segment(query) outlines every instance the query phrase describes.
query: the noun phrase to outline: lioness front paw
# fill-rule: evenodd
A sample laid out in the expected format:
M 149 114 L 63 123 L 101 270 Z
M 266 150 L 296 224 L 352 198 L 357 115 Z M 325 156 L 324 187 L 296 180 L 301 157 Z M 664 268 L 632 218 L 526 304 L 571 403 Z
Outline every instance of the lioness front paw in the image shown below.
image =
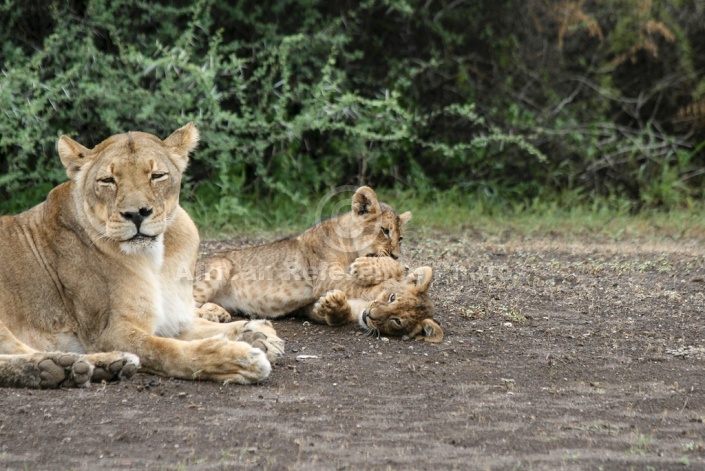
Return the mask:
M 240 362 L 244 368 L 236 375 L 226 380 L 225 383 L 232 382 L 243 384 L 251 384 L 258 383 L 266 379 L 271 372 L 271 364 L 266 353 L 261 349 L 256 347 L 252 347 L 243 341 L 242 344 L 247 346 L 249 350 L 246 356 Z
M 324 319 L 328 325 L 339 325 L 344 324 L 350 321 L 352 317 L 352 312 L 344 292 L 340 290 L 331 290 L 323 296 L 314 304 L 313 311 L 313 317 L 320 319 Z
M 89 385 L 91 376 L 93 369 L 92 365 L 85 359 L 81 355 L 69 353 L 42 353 L 37 355 L 37 364 L 39 380 L 38 387 L 43 388 L 74 387 L 86 387 Z
M 375 285 L 380 283 L 389 279 L 401 279 L 404 274 L 404 269 L 400 263 L 390 257 L 359 257 L 350 265 L 350 275 L 359 283 L 365 285 Z
M 194 373 L 193 379 L 201 378 L 219 381 L 226 383 L 251 384 L 260 382 L 266 379 L 271 372 L 271 364 L 263 350 L 256 348 L 245 342 L 241 341 L 229 341 L 224 335 L 203 340 L 202 346 L 208 352 L 208 357 L 213 353 L 217 353 L 217 358 L 206 358 L 205 368 Z
M 94 367 L 93 373 L 90 380 L 94 382 L 121 380 L 131 378 L 138 370 L 140 363 L 139 358 L 134 354 L 122 352 L 109 352 L 107 353 L 99 353 L 86 355 L 86 359 L 91 362 Z
M 245 321 L 242 330 L 235 340 L 239 341 L 243 341 L 254 347 L 258 348 L 264 352 L 269 361 L 273 363 L 283 356 L 284 352 L 285 342 L 275 334 L 276 332 L 271 322 L 267 320 L 255 320 L 251 321 Z
M 220 306 L 214 303 L 204 303 L 201 307 L 196 309 L 196 316 L 212 322 L 221 323 L 227 323 L 232 321 L 232 317 L 230 313 Z

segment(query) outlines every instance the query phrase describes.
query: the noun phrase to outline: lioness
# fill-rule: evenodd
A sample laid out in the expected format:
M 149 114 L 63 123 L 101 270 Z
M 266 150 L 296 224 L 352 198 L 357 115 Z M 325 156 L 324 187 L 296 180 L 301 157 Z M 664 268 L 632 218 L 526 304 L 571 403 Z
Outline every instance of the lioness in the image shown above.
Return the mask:
M 58 153 L 70 179 L 50 192 L 46 201 L 22 214 L 0 218 L 0 374 L 0 385 L 22 387 L 86 386 L 91 380 L 116 379 L 132 375 L 140 366 L 143 371 L 172 377 L 244 383 L 260 382 L 270 374 L 272 361 L 283 353 L 283 344 L 268 321 L 258 321 L 218 324 L 195 318 L 191 283 L 200 241 L 196 227 L 179 204 L 180 179 L 187 165 L 189 152 L 195 148 L 199 137 L 197 129 L 190 122 L 163 141 L 149 133 L 135 132 L 112 136 L 91 150 L 64 135 L 58 141 Z
M 368 187 L 361 187 L 353 194 L 350 212 L 338 217 L 323 221 L 295 237 L 268 244 L 212 255 L 199 262 L 194 287 L 194 296 L 200 315 L 213 320 L 226 321 L 230 319 L 230 312 L 273 319 L 298 311 L 315 321 L 335 325 L 353 321 L 342 306 L 343 302 L 337 304 L 342 310 L 337 316 L 328 311 L 324 315 L 315 311 L 314 304 L 329 291 L 336 290 L 360 302 L 369 303 L 384 289 L 377 285 L 388 279 L 386 286 L 395 287 L 406 302 L 393 304 L 390 308 L 397 314 L 395 318 L 404 319 L 404 329 L 375 328 L 384 333 L 394 335 L 408 335 L 412 332 L 432 333 L 421 325 L 432 317 L 432 307 L 426 292 L 431 281 L 430 270 L 425 282 L 418 285 L 400 282 L 404 270 L 396 260 L 400 256 L 404 225 L 412 218 L 410 211 L 400 215 L 390 206 L 379 202 L 374 191 Z M 443 338 L 439 327 L 427 338 Z

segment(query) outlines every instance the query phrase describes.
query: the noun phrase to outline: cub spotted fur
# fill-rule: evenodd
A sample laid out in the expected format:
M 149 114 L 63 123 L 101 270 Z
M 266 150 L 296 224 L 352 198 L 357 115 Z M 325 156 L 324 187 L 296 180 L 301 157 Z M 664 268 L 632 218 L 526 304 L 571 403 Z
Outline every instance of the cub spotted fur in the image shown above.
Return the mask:
M 342 289 L 337 289 L 330 291 L 320 298 L 311 308 L 310 317 L 319 322 L 333 325 L 353 322 L 357 322 L 364 329 L 373 334 L 382 334 L 408 337 L 435 343 L 442 341 L 444 335 L 441 327 L 433 318 L 433 306 L 428 292 L 433 275 L 431 267 L 422 267 L 415 270 L 405 277 L 388 279 L 378 284 L 370 284 L 360 279 L 356 283 L 340 285 Z
M 396 260 L 401 254 L 400 246 L 404 225 L 411 217 L 410 211 L 399 215 L 388 205 L 379 202 L 374 191 L 368 187 L 361 187 L 353 194 L 350 213 L 321 222 L 296 237 L 268 244 L 213 255 L 200 262 L 197 270 L 198 276 L 194 284 L 194 298 L 202 316 L 219 321 L 229 320 L 228 311 L 273 319 L 297 311 L 316 321 L 334 325 L 355 321 L 349 309 L 333 314 L 329 308 L 326 315 L 314 310 L 314 304 L 329 291 L 336 289 L 358 302 L 371 302 L 380 292 L 379 283 L 389 280 L 409 303 L 407 307 L 399 310 L 397 318 L 403 318 L 405 324 L 417 323 L 415 312 L 422 311 L 429 314 L 422 319 L 431 318 L 432 308 L 426 292 L 430 283 L 430 276 L 422 291 L 400 281 L 404 271 Z M 397 330 L 373 327 L 387 334 L 396 335 L 410 334 L 410 330 Z M 414 300 L 418 303 L 415 309 L 409 309 Z M 391 309 L 399 308 L 402 304 L 395 304 Z
M 270 374 L 270 362 L 282 354 L 283 344 L 268 321 L 258 321 L 218 324 L 195 317 L 191 281 L 200 241 L 196 227 L 179 204 L 180 181 L 190 153 L 198 143 L 198 130 L 189 123 L 163 141 L 151 134 L 134 132 L 113 136 L 90 149 L 63 135 L 58 142 L 58 150 L 70 180 L 51 190 L 45 202 L 21 214 L 0 219 L 0 386 L 31 387 L 86 386 L 89 382 L 132 376 L 139 366 L 144 371 L 172 377 L 244 383 L 260 382 Z

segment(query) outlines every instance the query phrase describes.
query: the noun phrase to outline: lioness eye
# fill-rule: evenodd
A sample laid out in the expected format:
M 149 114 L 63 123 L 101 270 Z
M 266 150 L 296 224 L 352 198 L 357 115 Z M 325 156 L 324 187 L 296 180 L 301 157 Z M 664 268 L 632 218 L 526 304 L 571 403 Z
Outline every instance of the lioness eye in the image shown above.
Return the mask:
M 390 303 L 395 301 L 396 300 L 396 296 L 395 294 L 391 294 L 389 298 L 389 301 Z
M 399 239 L 400 244 L 403 239 L 403 236 L 400 236 Z
M 401 327 L 402 323 L 400 318 L 399 318 L 393 317 L 395 318 L 391 318 L 392 321 L 396 326 Z
M 168 175 L 168 173 L 164 172 L 154 172 L 151 176 L 152 181 L 161 181 L 166 179 Z
M 108 184 L 114 184 L 116 183 L 114 178 L 112 177 L 102 177 L 104 178 L 100 178 L 97 180 L 101 183 Z
M 390 233 L 390 230 L 387 228 L 382 228 L 382 231 L 385 236 L 389 237 Z

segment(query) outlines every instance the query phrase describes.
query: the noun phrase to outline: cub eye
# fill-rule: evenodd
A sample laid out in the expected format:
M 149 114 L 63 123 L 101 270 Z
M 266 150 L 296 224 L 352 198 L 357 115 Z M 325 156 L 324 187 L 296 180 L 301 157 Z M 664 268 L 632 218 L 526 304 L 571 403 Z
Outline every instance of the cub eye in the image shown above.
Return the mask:
M 387 228 L 382 228 L 382 231 L 385 236 L 389 237 L 390 235 L 390 230 Z
M 396 299 L 396 293 L 395 295 L 394 293 L 390 295 L 389 300 L 390 303 L 394 302 Z
M 151 176 L 151 180 L 154 181 L 161 181 L 166 180 L 168 176 L 168 172 L 153 172 Z
M 400 244 L 403 240 L 403 236 L 400 236 L 399 238 L 399 242 Z
M 400 327 L 402 326 L 402 322 L 400 318 L 394 317 L 390 320 L 396 325 L 394 326 Z
M 108 185 L 117 183 L 113 177 L 104 177 L 98 179 L 98 182 Z

